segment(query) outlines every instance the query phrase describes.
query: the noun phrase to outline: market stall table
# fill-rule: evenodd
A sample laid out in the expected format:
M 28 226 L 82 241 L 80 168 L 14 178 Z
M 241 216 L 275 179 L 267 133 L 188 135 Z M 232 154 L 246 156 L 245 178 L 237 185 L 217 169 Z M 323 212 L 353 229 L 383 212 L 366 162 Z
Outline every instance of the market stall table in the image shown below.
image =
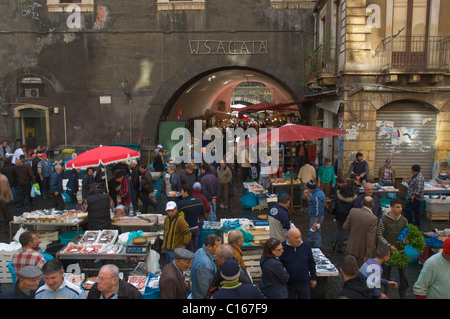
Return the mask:
M 377 186 L 375 183 L 373 186 L 373 192 L 376 193 L 384 194 L 387 193 L 398 193 L 401 191 L 393 186 Z M 360 187 L 359 190 L 360 194 L 364 192 L 364 187 Z
M 326 295 L 328 280 L 329 277 L 338 277 L 339 273 L 335 266 L 331 263 L 329 259 L 325 256 L 319 248 L 312 248 L 312 251 L 316 266 L 316 273 L 318 278 L 316 287 L 312 289 L 312 299 L 325 299 Z
M 150 231 L 158 231 L 162 227 L 164 220 L 163 216 L 160 214 L 140 214 L 134 217 L 126 216 L 121 217 L 117 220 L 113 219 L 112 226 L 120 229 L 122 233 L 131 229 L 137 229 L 150 228 Z
M 80 268 L 84 271 L 97 270 L 99 269 L 92 269 L 86 266 L 88 260 L 95 260 L 122 261 L 126 262 L 125 267 L 118 265 L 121 271 L 131 271 L 135 269 L 135 267 L 131 267 L 129 262 L 130 258 L 135 258 L 138 260 L 145 260 L 149 255 L 151 248 L 151 242 L 149 239 L 144 245 L 136 245 L 131 242 L 126 244 L 121 244 L 116 241 L 118 234 L 118 230 L 105 230 L 101 231 L 86 231 L 83 236 L 79 236 L 63 247 L 55 254 L 55 258 L 61 260 L 80 260 Z
M 290 190 L 291 184 L 291 179 L 289 178 L 271 178 L 271 193 L 273 194 L 277 194 L 280 190 L 284 188 L 289 188 Z M 297 179 L 292 181 L 293 189 L 294 187 L 294 192 L 293 207 L 300 207 L 300 201 L 301 193 L 300 195 L 301 189 L 301 185 L 302 185 L 299 179 Z M 298 194 L 294 193 L 298 188 Z
M 53 228 L 70 227 L 76 227 L 78 236 L 80 233 L 80 226 L 87 223 L 87 214 L 80 211 L 67 211 L 45 210 L 38 210 L 36 211 L 23 213 L 21 216 L 14 216 L 14 219 L 9 223 L 10 233 L 10 240 L 12 240 L 13 229 L 13 225 L 24 226 L 33 226 L 35 229 L 39 227 L 49 227 Z

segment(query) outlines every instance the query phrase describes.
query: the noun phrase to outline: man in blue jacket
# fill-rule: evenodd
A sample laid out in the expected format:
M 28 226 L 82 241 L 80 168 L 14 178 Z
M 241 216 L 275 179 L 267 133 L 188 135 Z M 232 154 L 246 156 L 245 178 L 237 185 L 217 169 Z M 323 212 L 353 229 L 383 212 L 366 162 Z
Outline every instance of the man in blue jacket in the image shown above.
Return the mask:
M 317 284 L 317 277 L 314 258 L 312 254 L 311 247 L 308 242 L 303 241 L 301 233 L 299 229 L 294 227 L 289 230 L 287 241 L 282 242 L 283 252 L 280 259 L 289 275 L 289 280 L 287 284 L 289 299 L 311 299 L 311 288 L 315 288 Z
M 326 197 L 324 192 L 318 188 L 314 180 L 310 180 L 306 186 L 305 195 L 309 202 L 308 213 L 310 220 L 309 241 L 312 246 L 319 248 L 322 244 L 321 231 L 320 226 L 324 218 L 324 213 Z
M 286 240 L 288 231 L 289 231 L 291 225 L 291 221 L 288 209 L 290 206 L 290 194 L 284 193 L 278 198 L 278 204 L 269 211 L 268 218 L 269 224 L 270 238 L 275 238 L 281 241 Z
M 188 184 L 181 185 L 181 195 L 183 199 L 177 202 L 178 211 L 185 219 L 189 226 L 192 235 L 191 240 L 187 249 L 188 249 L 195 253 L 198 248 L 198 240 L 200 232 L 199 229 L 199 216 L 204 215 L 205 209 L 202 200 L 193 196 L 193 189 L 192 185 Z
M 64 199 L 62 194 L 64 190 L 63 191 L 62 170 L 62 166 L 60 165 L 56 165 L 54 169 L 54 171 L 50 178 L 50 192 L 52 199 L 53 197 L 53 202 L 56 209 L 63 210 L 65 209 L 65 204 Z

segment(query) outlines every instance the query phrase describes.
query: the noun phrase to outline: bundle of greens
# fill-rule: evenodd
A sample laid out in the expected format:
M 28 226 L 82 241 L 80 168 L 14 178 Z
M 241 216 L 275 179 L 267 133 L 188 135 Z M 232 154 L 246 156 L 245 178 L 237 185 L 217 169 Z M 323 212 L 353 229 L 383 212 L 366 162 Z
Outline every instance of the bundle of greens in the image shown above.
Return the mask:
M 395 251 L 393 251 L 390 257 L 388 262 L 386 264 L 387 266 L 394 267 L 401 269 L 405 268 L 408 264 L 409 263 L 409 259 L 407 255 L 403 252 Z
M 406 238 L 409 242 L 419 253 L 423 253 L 424 250 L 426 245 L 425 240 L 423 236 L 423 234 L 416 226 L 411 224 L 407 224 L 408 230 L 406 237 Z

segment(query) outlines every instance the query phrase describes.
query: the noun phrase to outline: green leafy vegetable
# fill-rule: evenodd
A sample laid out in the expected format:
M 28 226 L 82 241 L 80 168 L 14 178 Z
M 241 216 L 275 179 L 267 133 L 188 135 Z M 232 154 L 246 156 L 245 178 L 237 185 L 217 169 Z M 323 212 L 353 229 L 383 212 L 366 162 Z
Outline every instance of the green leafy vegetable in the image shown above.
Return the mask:
M 423 236 L 423 234 L 417 227 L 417 226 L 411 224 L 407 224 L 408 230 L 406 237 L 409 242 L 413 247 L 414 248 L 421 253 L 424 251 L 426 245 L 425 240 Z
M 404 253 L 403 252 L 401 253 L 398 251 L 393 251 L 393 252 L 390 257 L 388 262 L 385 264 L 391 267 L 395 267 L 401 269 L 405 268 L 408 264 L 409 263 L 409 259 L 407 255 Z

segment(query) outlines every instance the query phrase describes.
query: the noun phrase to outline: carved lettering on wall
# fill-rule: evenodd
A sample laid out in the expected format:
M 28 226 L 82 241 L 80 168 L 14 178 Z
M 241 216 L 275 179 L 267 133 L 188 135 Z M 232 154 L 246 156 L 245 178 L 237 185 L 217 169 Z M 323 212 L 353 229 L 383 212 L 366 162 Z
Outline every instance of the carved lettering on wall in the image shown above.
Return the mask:
M 266 54 L 268 53 L 267 46 L 267 41 L 236 41 L 214 40 L 189 40 L 190 53 L 194 55 L 206 55 L 210 54 L 229 55 L 245 55 Z

